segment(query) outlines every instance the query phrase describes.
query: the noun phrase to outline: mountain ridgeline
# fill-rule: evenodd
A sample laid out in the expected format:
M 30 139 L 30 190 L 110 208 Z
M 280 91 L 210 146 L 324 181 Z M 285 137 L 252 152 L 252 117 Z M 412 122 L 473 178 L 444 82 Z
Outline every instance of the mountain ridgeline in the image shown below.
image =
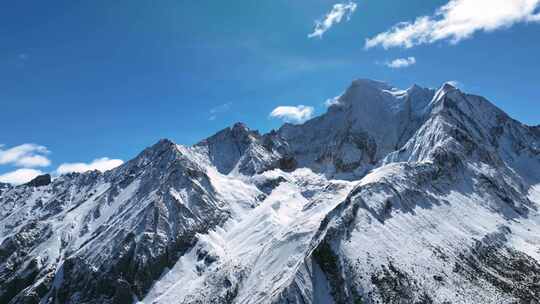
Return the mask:
M 19 187 L 0 183 L 0 303 L 18 304 L 89 303 L 293 303 L 300 304 L 353 303 L 540 303 L 540 127 L 527 126 L 513 119 L 483 97 L 467 94 L 447 83 L 435 91 L 415 85 L 403 91 L 382 82 L 357 79 L 324 114 L 299 125 L 287 124 L 264 135 L 238 123 L 190 147 L 161 140 L 118 168 L 108 171 L 65 174 L 51 180 L 46 176 Z

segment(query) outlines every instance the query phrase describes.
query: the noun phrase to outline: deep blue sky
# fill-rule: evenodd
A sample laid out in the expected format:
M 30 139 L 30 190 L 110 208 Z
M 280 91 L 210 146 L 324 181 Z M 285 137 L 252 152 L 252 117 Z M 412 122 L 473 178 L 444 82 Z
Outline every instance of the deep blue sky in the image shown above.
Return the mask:
M 455 45 L 442 41 L 410 48 L 364 49 L 365 39 L 387 30 L 396 23 L 431 14 L 447 1 L 423 1 L 357 0 L 358 6 L 350 21 L 335 25 L 321 38 L 307 39 L 315 20 L 324 16 L 336 1 L 319 0 L 157 1 L 144 0 L 92 1 L 33 1 L 20 0 L 0 2 L 0 129 L 0 144 L 7 148 L 25 143 L 35 143 L 48 147 L 53 165 L 42 170 L 51 171 L 64 162 L 87 162 L 103 156 L 127 160 L 159 139 L 166 137 L 183 144 L 191 144 L 236 121 L 242 121 L 252 128 L 267 131 L 280 125 L 281 121 L 269 119 L 268 115 L 276 106 L 304 104 L 315 107 L 317 114 L 324 111 L 324 101 L 341 93 L 354 78 L 381 79 L 404 89 L 414 83 L 435 88 L 448 79 L 459 81 L 463 90 L 484 95 L 515 118 L 529 124 L 540 124 L 540 59 L 540 23 L 523 23 L 488 33 L 481 32 Z M 403 69 L 391 69 L 379 63 L 401 57 L 415 56 L 417 64 Z M 0 165 L 0 173 L 16 169 L 14 165 Z M 210 120 L 211 109 L 218 107 L 215 120 Z

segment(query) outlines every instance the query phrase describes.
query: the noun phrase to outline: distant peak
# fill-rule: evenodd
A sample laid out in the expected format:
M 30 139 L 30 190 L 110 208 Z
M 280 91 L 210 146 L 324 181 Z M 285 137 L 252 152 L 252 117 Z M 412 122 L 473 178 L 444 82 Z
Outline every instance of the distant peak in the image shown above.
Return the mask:
M 417 84 L 414 84 L 406 90 L 408 92 L 412 92 L 421 90 L 425 90 L 426 89 L 422 87 Z

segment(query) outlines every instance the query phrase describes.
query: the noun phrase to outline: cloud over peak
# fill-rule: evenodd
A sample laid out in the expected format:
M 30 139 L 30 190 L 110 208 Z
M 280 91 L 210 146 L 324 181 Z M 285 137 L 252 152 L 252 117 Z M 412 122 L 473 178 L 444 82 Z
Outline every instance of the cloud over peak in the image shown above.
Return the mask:
M 39 170 L 27 168 L 22 168 L 14 171 L 10 172 L 0 175 L 0 182 L 5 183 L 16 185 L 22 184 L 28 182 L 38 176 L 43 174 L 43 172 Z
M 450 40 L 451 44 L 472 37 L 475 32 L 482 31 L 488 32 L 503 28 L 509 27 L 517 23 L 528 22 L 540 22 L 540 14 L 537 10 L 540 6 L 540 0 L 452 0 L 440 8 L 431 16 L 420 16 L 413 22 L 403 22 L 396 25 L 389 30 L 366 40 L 365 48 L 380 46 L 384 48 L 399 47 L 409 48 L 417 45 L 433 43 L 442 40 Z
M 302 123 L 306 121 L 312 117 L 314 112 L 314 108 L 310 106 L 299 105 L 297 106 L 278 106 L 270 113 L 270 117 L 281 119 L 286 122 L 293 123 Z
M 77 163 L 64 163 L 59 166 L 56 171 L 57 174 L 64 174 L 69 173 L 76 172 L 80 173 L 93 170 L 97 170 L 103 172 L 110 170 L 119 166 L 123 164 L 123 161 L 119 159 L 109 159 L 107 156 L 102 158 L 96 159 L 89 163 L 85 163 L 81 162 Z
M 308 34 L 309 38 L 317 37 L 322 38 L 325 32 L 329 30 L 332 26 L 341 22 L 344 16 L 346 18 L 347 22 L 356 9 L 357 8 L 357 4 L 353 2 L 347 3 L 341 3 L 335 4 L 330 12 L 325 16 L 323 20 L 319 20 L 315 21 L 315 27 L 312 33 Z
M 324 102 L 325 107 L 329 107 L 335 105 L 339 105 L 340 103 L 339 98 L 342 96 L 336 96 L 336 97 L 328 99 Z

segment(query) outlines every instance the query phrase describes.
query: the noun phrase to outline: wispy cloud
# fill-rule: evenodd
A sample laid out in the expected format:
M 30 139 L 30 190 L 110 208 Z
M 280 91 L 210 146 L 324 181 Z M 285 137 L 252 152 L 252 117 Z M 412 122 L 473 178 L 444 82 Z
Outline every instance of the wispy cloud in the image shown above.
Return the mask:
M 217 106 L 211 109 L 210 108 L 209 115 L 210 113 L 209 120 L 214 120 L 217 118 L 218 114 L 223 113 L 229 111 L 233 103 L 229 102 Z
M 353 2 L 350 2 L 345 4 L 339 3 L 334 5 L 331 11 L 325 16 L 323 20 L 319 20 L 315 21 L 315 27 L 312 33 L 308 34 L 309 38 L 317 37 L 321 38 L 324 34 L 327 31 L 334 25 L 340 23 L 345 16 L 347 22 L 356 9 L 357 8 L 357 4 Z
M 293 123 L 302 123 L 311 118 L 314 112 L 314 108 L 310 106 L 299 105 L 297 106 L 278 106 L 270 113 L 270 117 L 282 119 L 283 121 Z
M 389 30 L 366 40 L 365 47 L 370 48 L 377 46 L 385 48 L 398 47 L 410 48 L 416 45 L 433 43 L 442 40 L 448 40 L 452 43 L 457 43 L 462 40 L 472 37 L 475 32 L 482 31 L 489 32 L 502 28 L 506 28 L 520 22 L 540 22 L 540 14 L 537 10 L 540 6 L 540 0 L 451 0 L 445 5 L 441 7 L 431 16 L 420 16 L 413 22 L 403 22 L 396 25 Z
M 110 159 L 106 157 L 96 159 L 89 163 L 82 163 L 84 162 L 76 163 L 64 163 L 59 166 L 56 171 L 57 174 L 64 174 L 74 172 L 78 172 L 80 173 L 93 170 L 97 170 L 103 172 L 104 172 L 117 167 L 123 164 L 123 161 L 119 159 Z
M 28 143 L 3 150 L 3 146 L 0 145 L 0 165 L 4 165 L 8 164 L 20 167 L 32 168 L 33 167 L 45 167 L 49 166 L 51 161 L 45 156 L 50 153 L 46 147 L 39 145 Z
M 398 58 L 388 62 L 385 62 L 384 65 L 390 68 L 396 69 L 408 67 L 412 65 L 416 64 L 416 58 L 414 57 L 409 57 L 405 58 Z
M 31 180 L 39 175 L 43 174 L 43 172 L 39 170 L 27 168 L 22 168 L 14 171 L 13 171 L 0 175 L 0 182 L 5 183 L 13 184 L 14 185 L 18 185 L 31 181 Z

